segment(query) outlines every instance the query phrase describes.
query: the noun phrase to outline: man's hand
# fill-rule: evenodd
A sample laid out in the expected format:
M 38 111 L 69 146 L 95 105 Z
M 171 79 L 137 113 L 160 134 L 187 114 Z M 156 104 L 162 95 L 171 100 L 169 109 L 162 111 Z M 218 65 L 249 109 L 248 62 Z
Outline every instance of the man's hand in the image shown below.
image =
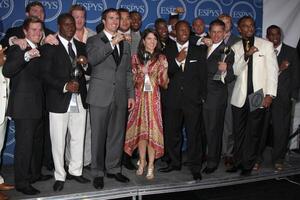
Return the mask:
M 272 97 L 270 95 L 266 95 L 263 100 L 262 105 L 264 108 L 269 108 L 271 105 L 272 101 Z
M 34 48 L 30 50 L 25 53 L 25 57 L 26 55 L 30 58 L 28 59 L 32 59 L 36 57 L 40 57 L 40 53 L 38 49 Z
M 113 37 L 112 42 L 113 45 L 115 45 L 119 43 L 124 40 L 125 40 L 125 35 L 120 33 L 116 33 Z
M 279 70 L 282 71 L 286 70 L 289 66 L 290 65 L 289 61 L 285 60 L 283 60 L 281 64 L 279 66 Z
M 66 86 L 66 90 L 69 92 L 73 93 L 77 93 L 79 90 L 79 83 L 75 81 L 69 81 Z
M 22 50 L 25 50 L 27 47 L 27 43 L 26 39 L 22 39 L 16 38 L 12 40 L 12 42 L 14 45 L 18 45 Z
M 59 42 L 57 38 L 56 39 L 56 34 L 48 34 L 50 35 L 46 36 L 43 42 L 44 44 L 57 45 L 59 44 Z
M 248 51 L 245 53 L 247 57 L 249 57 L 254 54 L 254 53 L 259 51 L 259 49 L 257 47 L 253 46 L 251 47 L 250 47 L 249 51 Z
M 128 101 L 128 111 L 131 112 L 134 108 L 135 104 L 135 100 L 133 98 L 129 98 Z
M 3 66 L 6 60 L 6 56 L 4 52 L 7 48 L 6 46 L 5 48 L 1 49 L 3 48 L 0 48 L 0 66 Z
M 130 43 L 132 42 L 132 38 L 130 34 L 124 34 L 125 40 Z
M 218 70 L 222 72 L 228 71 L 227 70 L 227 63 L 225 62 L 218 62 Z
M 187 49 L 185 46 L 178 54 L 176 58 L 177 61 L 180 62 L 181 62 L 186 59 L 187 55 Z
M 208 47 L 212 46 L 213 44 L 212 39 L 208 38 L 204 38 L 200 41 L 202 42 Z

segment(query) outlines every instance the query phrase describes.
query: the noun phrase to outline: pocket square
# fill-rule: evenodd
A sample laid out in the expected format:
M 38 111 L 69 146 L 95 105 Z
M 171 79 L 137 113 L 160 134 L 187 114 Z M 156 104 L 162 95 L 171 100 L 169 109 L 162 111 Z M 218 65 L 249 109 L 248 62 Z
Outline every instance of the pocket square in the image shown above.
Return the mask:
M 191 60 L 188 62 L 192 63 L 197 62 L 197 60 Z

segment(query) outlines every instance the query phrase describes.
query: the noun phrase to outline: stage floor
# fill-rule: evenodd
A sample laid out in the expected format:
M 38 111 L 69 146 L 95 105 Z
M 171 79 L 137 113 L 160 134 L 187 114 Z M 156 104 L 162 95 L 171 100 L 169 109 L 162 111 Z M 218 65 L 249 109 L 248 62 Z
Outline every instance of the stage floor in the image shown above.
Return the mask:
M 193 181 L 192 177 L 187 167 L 183 167 L 181 171 L 177 171 L 169 173 L 160 173 L 156 171 L 154 180 L 148 180 L 143 176 L 136 176 L 135 171 L 131 171 L 124 169 L 123 173 L 130 178 L 130 183 L 120 183 L 112 179 L 105 178 L 104 181 L 105 187 L 101 190 L 95 190 L 91 183 L 85 184 L 80 184 L 73 180 L 66 180 L 63 191 L 59 192 L 54 192 L 52 188 L 54 183 L 54 179 L 44 182 L 38 182 L 33 185 L 42 192 L 38 195 L 34 196 L 28 196 L 14 190 L 5 192 L 11 199 L 37 199 L 41 200 L 46 199 L 73 199 L 113 199 L 127 197 L 131 197 L 134 199 L 142 199 L 142 196 L 146 195 L 157 194 L 195 190 L 219 187 L 248 183 L 300 174 L 300 154 L 292 153 L 287 156 L 285 165 L 286 167 L 284 171 L 280 172 L 275 172 L 269 160 L 265 159 L 264 165 L 258 172 L 254 171 L 250 177 L 242 177 L 237 173 L 226 173 L 223 164 L 221 163 L 217 171 L 210 175 L 203 174 L 203 179 L 199 182 Z M 2 166 L 2 173 L 7 183 L 13 183 L 13 170 L 12 166 Z M 84 176 L 92 180 L 91 174 L 89 170 L 84 170 Z M 156 162 L 157 168 L 164 165 L 161 162 Z M 44 174 L 54 173 L 46 170 L 45 169 Z M 270 157 L 267 150 L 264 157 Z

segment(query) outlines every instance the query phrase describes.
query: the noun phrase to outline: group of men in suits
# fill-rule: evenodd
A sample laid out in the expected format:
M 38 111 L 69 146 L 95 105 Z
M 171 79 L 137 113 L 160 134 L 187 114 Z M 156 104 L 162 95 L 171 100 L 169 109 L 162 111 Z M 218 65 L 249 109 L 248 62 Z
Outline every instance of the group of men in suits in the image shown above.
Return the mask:
M 83 167 L 83 155 L 87 109 L 90 105 L 91 125 L 91 167 L 93 175 L 93 186 L 97 189 L 104 188 L 104 176 L 115 179 L 120 182 L 129 182 L 128 178 L 122 174 L 121 164 L 127 111 L 134 107 L 134 92 L 130 65 L 132 53 L 136 52 L 141 18 L 141 14 L 126 10 L 109 8 L 102 13 L 102 30 L 96 35 L 88 38 L 86 45 L 74 39 L 76 28 L 73 16 L 64 12 L 58 18 L 58 32 L 56 36 L 43 26 L 44 12 L 42 5 L 34 1 L 26 11 L 28 17 L 22 27 L 10 29 L 2 43 L 10 47 L 7 52 L 7 60 L 4 65 L 3 74 L 11 80 L 10 97 L 6 114 L 14 119 L 16 128 L 15 181 L 17 190 L 26 194 L 36 194 L 40 193 L 31 184 L 37 181 L 49 179 L 53 176 L 41 174 L 41 167 L 45 120 L 49 122 L 49 126 L 54 166 L 55 182 L 53 186 L 54 191 L 62 191 L 66 179 L 73 179 L 81 184 L 91 182 L 82 175 Z M 299 86 L 298 75 L 299 63 L 294 50 L 281 42 L 281 29 L 276 26 L 269 27 L 267 33 L 270 42 L 254 36 L 255 26 L 253 18 L 248 16 L 242 17 L 238 22 L 238 29 L 241 35 L 241 40 L 231 33 L 232 23 L 230 15 L 223 14 L 209 24 L 209 34 L 204 34 L 200 26 L 204 26 L 204 22 L 199 18 L 195 19 L 192 27 L 196 33 L 191 36 L 191 27 L 187 21 L 178 20 L 173 24 L 173 39 L 169 38 L 168 25 L 164 19 L 156 19 L 155 24 L 163 48 L 161 52 L 166 55 L 169 64 L 168 73 L 170 80 L 167 91 L 162 91 L 162 97 L 165 143 L 168 165 L 158 170 L 165 173 L 181 169 L 181 136 L 183 125 L 186 129 L 188 145 L 187 162 L 194 180 L 202 180 L 201 169 L 206 154 L 206 166 L 202 172 L 209 174 L 214 172 L 218 167 L 222 151 L 228 168 L 226 172 L 235 172 L 241 168 L 241 175 L 250 175 L 252 170 L 260 161 L 261 131 L 267 116 L 271 119 L 274 131 L 274 144 L 273 157 L 276 170 L 282 169 L 287 141 L 291 110 L 291 98 L 296 98 Z M 261 108 L 251 111 L 248 96 L 261 89 L 264 94 Z M 67 168 L 64 160 L 67 129 L 69 133 L 69 160 Z M 88 92 L 84 74 L 91 75 Z M 130 19 L 137 17 L 135 27 L 131 26 Z M 81 75 L 74 75 L 74 70 L 79 70 Z

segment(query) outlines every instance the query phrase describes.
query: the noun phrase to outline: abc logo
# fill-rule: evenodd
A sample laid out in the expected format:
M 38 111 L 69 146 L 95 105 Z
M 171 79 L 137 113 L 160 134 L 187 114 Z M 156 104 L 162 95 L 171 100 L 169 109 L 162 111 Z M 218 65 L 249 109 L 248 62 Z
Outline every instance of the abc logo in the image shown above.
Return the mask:
M 181 19 L 184 19 L 186 15 L 187 9 L 186 11 L 186 6 L 183 0 L 173 0 L 172 2 L 172 6 L 168 1 L 164 0 L 161 0 L 158 5 L 157 8 L 157 14 L 158 18 L 168 18 L 170 14 L 174 12 L 177 6 L 178 7 L 183 7 L 185 11 L 186 12 L 182 14 Z

